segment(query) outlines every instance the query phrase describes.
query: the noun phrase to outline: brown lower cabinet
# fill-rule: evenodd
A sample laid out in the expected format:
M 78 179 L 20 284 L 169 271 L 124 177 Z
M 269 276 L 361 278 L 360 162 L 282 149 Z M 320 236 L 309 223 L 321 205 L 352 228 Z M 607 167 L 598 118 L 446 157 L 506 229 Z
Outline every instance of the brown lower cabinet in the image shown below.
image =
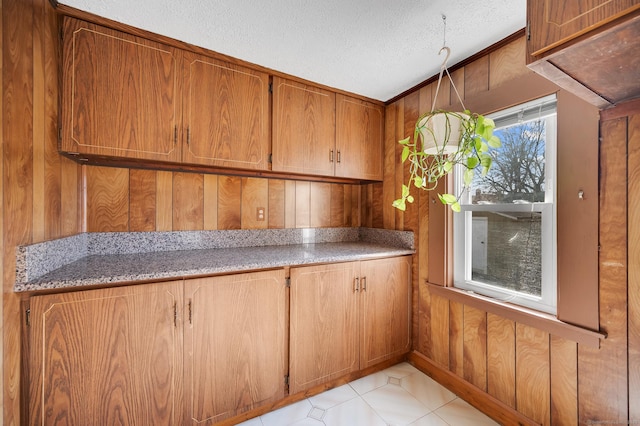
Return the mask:
M 134 424 L 172 425 L 179 424 L 182 412 L 182 373 L 183 347 L 180 314 L 183 304 L 183 281 L 173 282 L 35 296 L 30 299 L 31 323 L 30 330 L 29 395 L 30 425 L 65 424 L 69 425 Z
M 29 298 L 30 320 L 28 331 L 27 367 L 29 424 L 136 425 L 212 424 L 284 398 L 287 368 L 292 380 L 290 394 L 409 351 L 409 257 L 363 261 L 291 269 L 291 299 L 286 284 L 285 269 L 35 296 Z M 287 333 L 291 325 L 290 346 Z
M 304 267 L 291 268 L 290 359 L 290 392 L 293 394 L 361 369 L 368 367 L 409 351 L 410 347 L 410 257 L 392 258 Z

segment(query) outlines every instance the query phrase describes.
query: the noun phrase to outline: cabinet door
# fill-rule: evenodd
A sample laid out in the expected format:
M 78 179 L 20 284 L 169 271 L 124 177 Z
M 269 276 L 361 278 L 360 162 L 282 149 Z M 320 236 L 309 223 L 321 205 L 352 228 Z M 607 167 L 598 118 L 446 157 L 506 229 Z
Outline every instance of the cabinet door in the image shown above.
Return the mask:
M 184 139 L 183 154 L 183 162 L 223 167 L 267 170 L 269 147 L 269 78 L 267 74 L 203 56 L 185 52 L 185 86 L 184 123 L 186 135 Z
M 179 53 L 173 48 L 67 17 L 64 24 L 62 123 L 61 150 L 68 152 L 164 161 L 180 161 L 180 155 L 177 134 L 181 103 L 179 87 Z
M 358 370 L 358 296 L 354 281 L 357 275 L 356 270 L 357 262 L 295 268 L 291 268 L 290 345 L 290 393 L 294 394 L 320 384 Z
M 30 381 L 30 424 L 63 424 L 76 425 L 113 424 L 134 425 L 138 424 L 170 425 L 179 424 L 182 407 L 182 334 L 177 312 L 182 306 L 182 282 L 165 283 L 113 288 L 32 297 L 30 301 L 31 316 L 29 377 Z
M 527 51 L 531 55 L 537 56 L 563 43 L 614 20 L 635 9 L 640 9 L 640 3 L 636 0 L 527 0 L 527 15 L 530 34 Z
M 188 315 L 185 325 L 185 364 L 186 424 L 214 423 L 284 397 L 285 370 L 286 290 L 284 270 L 280 270 L 189 280 L 185 281 L 185 297 Z
M 383 180 L 383 141 L 384 111 L 382 106 L 353 98 L 340 94 L 336 94 L 336 105 L 336 176 L 351 178 L 371 180 Z
M 410 287 L 410 280 L 411 258 L 406 256 L 394 258 L 363 261 L 360 266 L 361 295 L 361 342 L 360 369 L 365 368 L 406 352 L 410 351 L 410 302 L 411 298 Z
M 272 170 L 277 171 L 330 176 L 334 176 L 335 152 L 335 93 L 315 87 L 283 79 L 275 76 L 273 82 L 273 159 Z

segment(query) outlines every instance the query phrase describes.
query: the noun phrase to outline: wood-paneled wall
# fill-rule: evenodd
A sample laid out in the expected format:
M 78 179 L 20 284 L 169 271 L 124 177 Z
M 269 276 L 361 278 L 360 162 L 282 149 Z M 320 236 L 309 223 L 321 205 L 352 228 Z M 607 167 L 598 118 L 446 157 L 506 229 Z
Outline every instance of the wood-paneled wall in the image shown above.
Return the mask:
M 58 72 L 59 48 L 56 16 L 47 0 L 2 0 L 2 113 L 2 182 L 0 191 L 2 195 L 2 264 L 3 295 L 2 312 L 2 341 L 3 395 L 2 404 L 4 425 L 21 425 L 20 399 L 23 391 L 20 387 L 22 328 L 24 317 L 20 304 L 20 296 L 12 291 L 15 279 L 15 246 L 75 234 L 80 230 L 80 207 L 81 167 L 57 154 L 58 92 Z
M 530 326 L 432 294 L 428 281 L 430 270 L 441 266 L 442 253 L 425 253 L 429 242 L 429 218 L 443 225 L 440 208 L 433 209 L 433 194 L 420 193 L 415 204 L 402 213 L 390 207 L 406 172 L 399 160 L 400 151 L 397 141 L 412 134 L 416 116 L 431 107 L 435 83 L 405 96 L 387 107 L 385 183 L 363 188 L 363 210 L 370 210 L 373 226 L 416 231 L 417 253 L 414 257 L 414 349 L 440 367 L 536 422 L 545 425 L 570 425 L 603 422 L 618 424 L 640 422 L 640 288 L 640 139 L 640 102 L 632 113 L 600 122 L 600 148 L 599 299 L 600 329 L 608 335 L 599 349 L 589 348 Z M 525 41 L 523 37 L 455 71 L 452 75 L 459 92 L 467 99 L 482 95 L 490 99 L 493 93 L 527 77 L 531 72 L 525 66 Z M 456 97 L 445 80 L 435 103 L 439 107 L 457 103 Z M 558 262 L 563 262 L 563 254 L 559 252 Z M 525 92 L 528 88 L 523 86 L 516 89 Z M 583 232 L 599 232 L 593 228 Z
M 82 170 L 86 191 L 82 194 L 85 200 L 86 232 L 166 231 L 209 230 L 360 226 L 360 185 L 229 176 L 194 173 L 145 170 L 92 166 L 83 166 Z M 265 209 L 265 220 L 258 220 L 257 208 Z

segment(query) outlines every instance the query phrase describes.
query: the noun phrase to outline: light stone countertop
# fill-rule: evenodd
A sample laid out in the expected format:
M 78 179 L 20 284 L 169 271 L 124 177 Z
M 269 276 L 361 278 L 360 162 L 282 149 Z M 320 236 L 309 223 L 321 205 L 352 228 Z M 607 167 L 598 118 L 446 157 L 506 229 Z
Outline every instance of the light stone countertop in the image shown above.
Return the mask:
M 37 255 L 29 255 L 29 247 L 25 246 L 18 253 L 22 255 L 17 267 L 22 269 L 17 276 L 24 277 L 22 281 L 16 281 L 14 292 L 29 292 L 95 285 L 146 282 L 155 280 L 178 279 L 200 276 L 302 265 L 363 260 L 414 254 L 413 234 L 394 231 L 366 231 L 344 237 L 356 241 L 340 241 L 344 238 L 326 238 L 330 242 L 324 242 L 322 238 L 318 238 L 319 242 L 295 244 L 296 240 L 288 240 L 285 244 L 273 245 L 273 240 L 267 240 L 268 244 L 236 247 L 229 246 L 183 250 L 136 252 L 117 250 L 106 251 L 89 249 L 84 256 L 81 254 L 61 265 L 56 264 L 54 269 L 26 280 L 29 264 L 42 263 L 42 255 L 52 257 L 52 253 L 41 253 L 42 247 L 34 251 Z M 58 252 L 60 243 L 54 240 L 48 246 Z

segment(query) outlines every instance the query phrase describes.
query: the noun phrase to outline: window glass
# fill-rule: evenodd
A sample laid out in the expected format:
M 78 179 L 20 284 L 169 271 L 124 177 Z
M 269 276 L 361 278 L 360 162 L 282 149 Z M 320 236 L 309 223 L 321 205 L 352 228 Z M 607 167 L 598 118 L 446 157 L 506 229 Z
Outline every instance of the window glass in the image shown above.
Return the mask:
M 461 212 L 454 215 L 454 280 L 455 286 L 496 298 L 552 313 L 556 311 L 555 232 L 555 192 L 554 183 L 556 131 L 556 108 L 555 95 L 524 104 L 489 116 L 497 123 L 495 133 L 501 140 L 502 146 L 493 151 L 493 164 L 486 177 L 477 172 L 469 189 L 461 198 Z M 460 191 L 461 173 L 460 169 L 455 177 Z

